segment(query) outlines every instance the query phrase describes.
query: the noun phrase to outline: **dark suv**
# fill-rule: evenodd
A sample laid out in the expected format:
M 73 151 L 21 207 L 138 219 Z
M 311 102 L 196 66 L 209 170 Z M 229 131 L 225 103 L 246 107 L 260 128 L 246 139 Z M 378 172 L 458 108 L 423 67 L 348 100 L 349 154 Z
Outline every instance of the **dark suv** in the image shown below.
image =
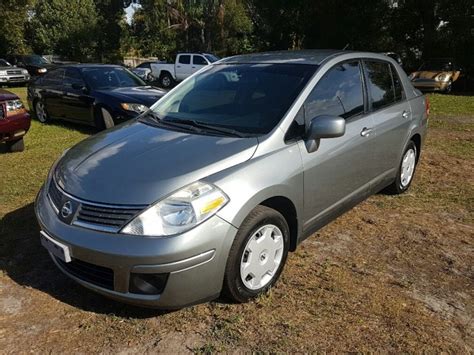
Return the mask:
M 29 73 L 32 77 L 39 76 L 45 74 L 49 70 L 55 67 L 55 65 L 51 63 L 44 58 L 38 55 L 11 55 L 6 58 L 8 62 L 18 67 L 27 69 Z

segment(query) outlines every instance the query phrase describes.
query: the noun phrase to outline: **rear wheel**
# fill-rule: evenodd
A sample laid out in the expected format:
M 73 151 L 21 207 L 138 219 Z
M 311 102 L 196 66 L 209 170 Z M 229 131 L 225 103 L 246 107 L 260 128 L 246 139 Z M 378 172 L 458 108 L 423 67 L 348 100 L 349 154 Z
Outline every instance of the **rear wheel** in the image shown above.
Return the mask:
M 391 185 L 386 188 L 386 192 L 393 194 L 400 194 L 405 192 L 410 186 L 412 182 L 414 175 L 416 167 L 417 161 L 417 154 L 418 154 L 416 146 L 414 142 L 410 141 L 406 147 L 403 154 L 399 167 L 395 181 Z
M 38 99 L 35 103 L 34 108 L 36 117 L 41 123 L 45 123 L 49 121 L 50 119 L 47 113 L 44 103 L 41 99 Z
M 173 79 L 169 73 L 165 72 L 166 73 L 161 74 L 160 79 L 160 83 L 161 87 L 166 88 L 166 89 L 171 87 L 173 83 Z
M 8 151 L 13 152 L 20 152 L 24 151 L 24 142 L 23 138 L 20 138 L 20 139 L 13 141 L 8 141 L 7 144 L 6 142 Z
M 285 219 L 279 212 L 264 206 L 257 206 L 249 215 L 242 224 L 236 236 L 229 255 L 226 267 L 223 289 L 223 294 L 235 302 L 245 302 L 266 292 L 273 286 L 280 276 L 287 258 L 289 245 L 289 228 Z

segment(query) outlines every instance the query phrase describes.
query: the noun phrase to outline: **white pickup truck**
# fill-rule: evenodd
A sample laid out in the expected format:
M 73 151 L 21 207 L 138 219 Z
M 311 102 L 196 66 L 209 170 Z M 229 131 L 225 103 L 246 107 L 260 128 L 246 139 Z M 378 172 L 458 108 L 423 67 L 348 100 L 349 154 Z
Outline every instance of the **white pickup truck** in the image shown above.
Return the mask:
M 136 69 L 150 69 L 152 76 L 157 79 L 163 88 L 169 88 L 176 82 L 182 81 L 203 67 L 220 59 L 216 56 L 208 53 L 179 53 L 176 57 L 175 63 L 151 62 L 146 62 L 139 65 Z

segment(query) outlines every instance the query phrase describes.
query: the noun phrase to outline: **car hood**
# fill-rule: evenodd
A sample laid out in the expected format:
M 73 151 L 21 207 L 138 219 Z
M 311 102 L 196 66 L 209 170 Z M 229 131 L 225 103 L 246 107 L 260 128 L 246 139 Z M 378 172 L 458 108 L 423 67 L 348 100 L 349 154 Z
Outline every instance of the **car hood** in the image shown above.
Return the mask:
M 251 158 L 257 147 L 259 141 L 255 138 L 240 138 L 199 135 L 174 131 L 150 126 L 136 121 L 132 121 L 90 137 L 70 149 L 59 162 L 54 173 L 55 180 L 66 192 L 83 200 L 109 204 L 132 205 L 141 205 L 153 203 L 186 185 L 228 168 L 244 162 Z
M 18 96 L 6 90 L 2 89 L 0 89 L 0 101 L 13 100 L 18 99 Z
M 140 103 L 146 105 L 148 108 L 161 98 L 166 92 L 160 89 L 150 86 L 139 86 L 137 87 L 115 88 L 111 89 L 97 90 L 97 92 L 103 95 L 115 98 L 125 103 Z

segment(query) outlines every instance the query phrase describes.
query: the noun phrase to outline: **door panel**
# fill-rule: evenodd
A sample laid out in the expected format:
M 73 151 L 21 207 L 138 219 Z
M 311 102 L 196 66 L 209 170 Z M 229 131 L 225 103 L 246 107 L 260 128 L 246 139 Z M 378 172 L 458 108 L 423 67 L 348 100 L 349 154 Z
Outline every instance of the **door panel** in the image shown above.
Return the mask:
M 192 71 L 191 56 L 191 55 L 184 54 L 180 54 L 177 59 L 176 64 L 175 72 L 176 76 L 179 81 L 183 80 L 192 74 L 191 69 Z
M 360 134 L 365 129 L 373 126 L 372 116 L 364 116 L 346 123 L 346 133 L 341 138 L 321 139 L 319 149 L 312 153 L 308 153 L 302 140 L 299 144 L 303 160 L 304 176 L 304 193 L 305 227 L 309 227 L 320 219 L 357 199 L 366 196 L 370 182 L 373 176 L 370 166 L 372 158 L 371 152 L 375 135 L 371 134 L 364 137 Z
M 93 110 L 93 106 L 94 98 L 90 96 L 83 90 L 72 86 L 81 86 L 85 88 L 85 83 L 79 71 L 74 68 L 67 68 L 63 83 L 63 94 L 61 103 L 63 107 L 64 118 L 72 121 L 90 124 L 94 123 Z

